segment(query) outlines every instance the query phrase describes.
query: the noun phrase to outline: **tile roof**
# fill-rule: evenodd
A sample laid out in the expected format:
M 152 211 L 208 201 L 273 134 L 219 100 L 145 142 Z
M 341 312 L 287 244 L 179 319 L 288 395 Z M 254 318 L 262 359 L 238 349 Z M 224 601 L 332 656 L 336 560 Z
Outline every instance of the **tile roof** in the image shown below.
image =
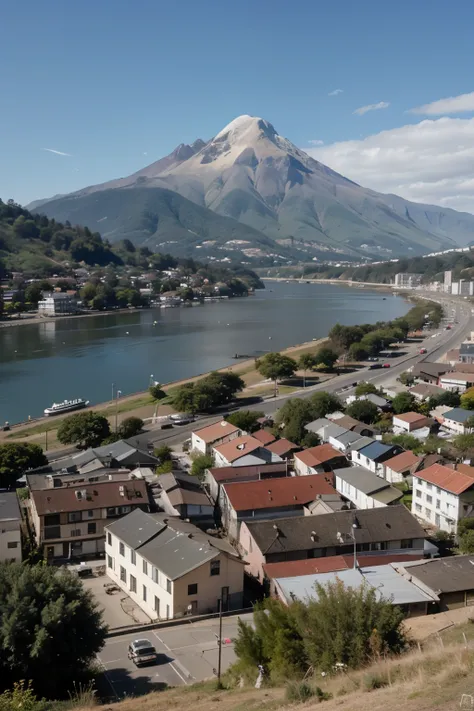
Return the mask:
M 54 513 L 79 511 L 128 505 L 148 505 L 148 496 L 146 482 L 142 480 L 130 480 L 128 481 L 112 481 L 88 483 L 72 487 L 61 487 L 49 489 L 31 491 L 31 496 L 35 504 L 38 515 Z M 76 492 L 81 492 L 78 499 Z
M 474 477 L 474 467 L 468 465 L 463 463 L 458 463 L 456 466 L 456 470 L 465 474 L 469 476 Z
M 194 431 L 193 433 L 205 442 L 209 444 L 229 435 L 240 431 L 239 428 L 224 420 L 220 420 L 219 422 L 215 423 Z
M 245 436 L 238 437 L 224 444 L 218 446 L 214 448 L 216 451 L 230 463 L 250 453 L 263 446 L 262 443 L 250 435 L 243 435 Z
M 295 459 L 298 459 L 308 466 L 313 467 L 328 461 L 334 458 L 343 456 L 341 453 L 329 444 L 323 444 L 301 451 L 303 452 L 295 453 Z
M 438 594 L 472 590 L 474 577 L 474 555 L 459 555 L 457 556 L 412 562 L 405 564 L 396 565 L 397 570 L 404 569 L 408 575 L 416 579 Z
M 282 438 L 267 445 L 267 449 L 268 449 L 275 454 L 282 456 L 300 448 L 299 446 L 291 442 L 285 438 Z
M 258 431 L 253 433 L 252 436 L 263 444 L 263 445 L 267 445 L 275 441 L 275 436 L 271 434 L 264 430 L 260 430 Z
M 422 459 L 409 450 L 410 451 L 405 451 L 384 462 L 385 467 L 389 468 L 396 472 L 402 472 L 420 464 Z
M 474 382 L 474 373 L 458 372 L 447 372 L 439 379 L 444 380 L 452 380 L 462 382 Z
M 375 441 L 359 450 L 360 454 L 374 461 L 387 454 L 393 449 L 395 452 L 397 448 L 390 445 L 384 444 L 378 441 Z
M 451 370 L 452 366 L 445 364 L 429 362 L 424 361 L 414 365 L 412 372 L 413 376 L 416 377 L 420 374 L 426 374 L 432 376 L 439 376 Z
M 210 506 L 212 505 L 203 489 L 202 490 L 200 482 L 197 477 L 179 473 L 162 474 L 158 479 L 158 483 L 166 494 L 170 502 L 173 506 L 180 505 L 199 505 Z
M 460 494 L 474 486 L 474 479 L 470 476 L 460 471 L 456 471 L 439 464 L 435 464 L 421 471 L 417 472 L 416 476 L 440 488 L 450 492 L 456 495 Z
M 281 463 L 256 465 L 237 467 L 220 467 L 209 469 L 209 472 L 216 482 L 223 483 L 226 481 L 240 480 L 244 481 L 253 478 L 264 478 L 280 476 L 287 476 L 287 465 L 285 461 Z
M 357 522 L 356 539 L 358 544 L 406 539 L 426 539 L 426 533 L 420 524 L 403 505 L 370 509 L 341 511 L 316 516 L 290 517 L 258 521 L 249 521 L 245 522 L 255 542 L 264 554 L 312 550 L 316 548 L 334 547 L 339 545 L 337 536 L 338 532 L 351 534 L 353 522 Z
M 332 483 L 332 475 L 326 474 L 315 474 L 317 475 L 289 477 L 270 480 L 224 484 L 223 488 L 234 511 L 242 511 L 268 509 L 290 506 L 304 505 L 315 500 L 319 494 L 332 494 L 336 493 Z
M 427 419 L 425 415 L 411 411 L 412 412 L 408 412 L 401 414 L 397 414 L 393 416 L 393 419 L 398 419 L 410 424 L 422 421 Z
M 463 424 L 468 419 L 474 416 L 474 411 L 466 410 L 462 408 L 457 407 L 444 412 L 443 417 L 446 419 L 452 420 L 459 423 Z
M 267 579 L 291 577 L 349 569 L 353 567 L 353 555 L 339 555 L 337 556 L 332 556 L 299 560 L 280 562 L 282 563 L 267 563 L 263 567 Z M 357 555 L 357 561 L 358 567 L 367 566 L 373 566 L 385 565 L 393 563 L 412 562 L 423 558 L 419 555 L 411 555 L 408 551 L 406 554 L 384 555 Z

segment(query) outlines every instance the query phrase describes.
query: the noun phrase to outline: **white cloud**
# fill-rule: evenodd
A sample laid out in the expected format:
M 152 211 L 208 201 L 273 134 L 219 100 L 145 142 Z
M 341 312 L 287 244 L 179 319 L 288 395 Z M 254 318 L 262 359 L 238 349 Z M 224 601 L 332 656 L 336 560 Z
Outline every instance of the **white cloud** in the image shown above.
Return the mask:
M 336 96 L 344 92 L 343 91 L 342 89 L 336 89 L 328 93 L 328 96 Z
M 474 112 L 474 92 L 473 92 L 451 97 L 445 98 L 412 109 L 408 112 L 410 113 L 434 116 L 462 113 L 463 112 Z
M 319 147 L 310 148 L 307 152 L 318 160 L 361 185 L 383 193 L 394 193 L 413 201 L 445 206 L 474 213 L 474 118 L 468 119 L 443 117 L 435 120 L 431 119 L 374 134 L 360 140 L 345 141 Z
M 315 146 L 320 146 L 324 145 L 324 141 L 319 139 L 314 139 L 308 141 L 309 144 Z
M 371 111 L 376 110 L 384 109 L 389 107 L 389 102 L 382 101 L 377 103 L 364 106 L 357 108 L 353 113 L 361 116 Z
M 144 151 L 146 152 L 143 152 L 143 155 L 146 156 L 148 155 L 148 152 Z
M 53 149 L 47 148 L 43 148 L 40 150 L 43 150 L 60 156 L 71 157 L 72 157 L 72 154 L 71 154 Z

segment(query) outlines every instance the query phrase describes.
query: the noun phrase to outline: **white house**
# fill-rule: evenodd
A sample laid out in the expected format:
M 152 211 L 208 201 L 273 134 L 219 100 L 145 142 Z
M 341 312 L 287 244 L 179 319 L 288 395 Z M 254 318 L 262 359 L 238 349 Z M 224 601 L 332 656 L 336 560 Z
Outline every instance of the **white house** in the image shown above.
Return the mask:
M 148 514 L 138 510 L 106 527 L 106 571 L 109 578 L 127 593 L 134 602 L 152 619 L 173 619 L 189 615 L 204 614 L 217 611 L 221 599 L 223 610 L 239 609 L 242 605 L 244 574 L 244 565 L 232 547 L 224 540 L 208 536 L 195 526 L 178 519 L 170 519 L 164 514 Z
M 408 450 L 401 453 L 384 462 L 384 477 L 388 483 L 399 483 L 403 482 L 419 468 L 422 462 L 422 458 L 415 455 L 412 451 Z
M 453 434 L 473 433 L 474 428 L 466 426 L 466 421 L 474 417 L 474 412 L 460 408 L 453 408 L 443 413 L 441 420 L 443 429 Z
M 235 438 L 230 441 L 213 448 L 212 451 L 216 467 L 224 467 L 231 466 L 236 467 L 278 463 L 283 461 L 281 457 L 264 447 L 260 441 L 250 435 L 243 435 L 245 436 Z
M 6 561 L 21 562 L 22 558 L 21 534 L 20 530 L 21 522 L 21 515 L 16 492 L 4 492 L 0 491 L 0 561 Z
M 47 316 L 54 315 L 72 314 L 78 312 L 78 306 L 76 297 L 70 294 L 59 292 L 55 292 L 43 295 L 43 299 L 38 302 L 38 311 L 39 315 Z
M 211 454 L 213 447 L 223 444 L 237 437 L 241 436 L 242 433 L 240 429 L 225 420 L 223 420 L 192 432 L 191 439 L 191 450 L 205 454 Z
M 414 412 L 406 412 L 406 413 L 394 415 L 392 421 L 394 432 L 397 434 L 406 433 L 410 433 L 418 429 L 424 428 L 432 424 L 432 420 L 424 415 Z
M 448 533 L 456 533 L 459 520 L 463 518 L 474 516 L 474 478 L 460 471 L 454 470 L 439 464 L 434 464 L 426 469 L 417 472 L 413 477 L 413 488 L 412 513 L 421 519 Z
M 384 462 L 402 451 L 401 447 L 397 445 L 389 445 L 378 441 L 374 441 L 360 449 L 353 449 L 351 452 L 351 459 L 354 464 L 364 467 L 373 473 L 383 477 L 384 473 Z
M 339 469 L 334 472 L 335 484 L 336 490 L 355 507 L 359 509 L 363 509 L 378 508 L 393 504 L 399 503 L 403 495 L 400 491 L 391 486 L 388 482 L 364 468 L 359 466 Z
M 474 385 L 474 373 L 450 372 L 439 377 L 439 386 L 446 390 L 456 391 L 461 393 L 467 391 L 466 390 Z

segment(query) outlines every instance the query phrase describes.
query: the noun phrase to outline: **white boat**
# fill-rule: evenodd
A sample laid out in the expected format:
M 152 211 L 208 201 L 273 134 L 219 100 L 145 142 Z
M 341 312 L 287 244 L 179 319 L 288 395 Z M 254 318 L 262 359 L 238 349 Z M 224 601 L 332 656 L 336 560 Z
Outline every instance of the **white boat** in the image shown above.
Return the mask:
M 80 399 L 69 400 L 65 400 L 61 403 L 54 403 L 51 407 L 44 409 L 44 415 L 51 416 L 84 408 L 89 405 L 89 401 L 79 398 Z

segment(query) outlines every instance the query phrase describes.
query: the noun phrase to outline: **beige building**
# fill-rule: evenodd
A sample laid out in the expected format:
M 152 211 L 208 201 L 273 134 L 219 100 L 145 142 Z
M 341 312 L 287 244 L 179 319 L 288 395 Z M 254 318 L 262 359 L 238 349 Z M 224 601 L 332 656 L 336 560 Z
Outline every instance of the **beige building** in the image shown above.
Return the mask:
M 67 559 L 88 556 L 92 557 L 104 552 L 105 540 L 104 526 L 112 520 L 129 513 L 136 508 L 149 509 L 149 502 L 146 482 L 141 480 L 99 482 L 30 491 L 31 515 L 37 546 L 44 549 L 45 557 L 50 560 L 57 558 Z
M 142 511 L 135 511 L 119 521 L 106 525 L 106 555 L 107 575 L 131 597 L 151 619 L 172 619 L 190 615 L 203 614 L 217 611 L 221 599 L 223 610 L 240 609 L 243 603 L 244 563 L 227 541 L 209 536 L 193 525 L 177 519 L 170 519 L 164 514 L 147 514 Z
M 0 562 L 10 561 L 17 562 L 21 562 L 22 558 L 21 531 L 21 515 L 16 492 L 0 492 Z
M 226 443 L 241 435 L 242 431 L 238 428 L 225 420 L 221 421 L 192 432 L 191 439 L 191 450 L 205 454 L 211 454 L 213 447 Z

